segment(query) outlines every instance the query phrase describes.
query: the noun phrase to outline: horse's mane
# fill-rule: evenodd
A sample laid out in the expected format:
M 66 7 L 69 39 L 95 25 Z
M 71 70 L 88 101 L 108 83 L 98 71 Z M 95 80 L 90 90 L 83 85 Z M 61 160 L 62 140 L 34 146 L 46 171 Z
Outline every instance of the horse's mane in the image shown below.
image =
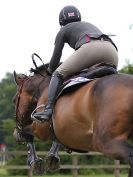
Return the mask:
M 30 69 L 30 73 L 39 74 L 41 73 L 39 72 L 46 71 L 49 65 L 49 63 L 45 64 L 44 64 L 36 67 L 35 69 L 33 68 Z
M 43 71 L 47 71 L 47 69 L 49 65 L 49 63 L 45 63 L 47 64 L 43 64 L 41 65 L 36 67 L 35 69 L 33 68 L 30 69 L 30 73 L 39 74 Z M 62 64 L 62 62 L 60 62 L 58 66 Z

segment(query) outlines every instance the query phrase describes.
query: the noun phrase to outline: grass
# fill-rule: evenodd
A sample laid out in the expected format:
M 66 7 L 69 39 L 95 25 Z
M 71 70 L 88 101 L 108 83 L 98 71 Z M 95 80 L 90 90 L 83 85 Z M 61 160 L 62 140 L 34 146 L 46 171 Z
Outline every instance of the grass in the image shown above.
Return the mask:
M 112 174 L 108 175 L 110 174 L 93 174 L 91 175 L 78 175 L 78 177 L 114 177 L 114 174 L 110 175 Z M 26 176 L 19 175 L 15 176 L 13 176 L 7 175 L 9 174 L 5 171 L 7 170 L 1 169 L 0 170 L 0 177 L 28 177 Z M 46 177 L 52 177 L 50 176 L 55 177 L 72 177 L 72 175 L 62 175 L 58 174 L 54 175 L 53 174 L 51 175 L 42 175 Z M 126 177 L 129 175 L 125 174 L 121 174 L 120 177 Z M 39 176 L 34 176 L 33 174 L 33 177 L 41 177 Z

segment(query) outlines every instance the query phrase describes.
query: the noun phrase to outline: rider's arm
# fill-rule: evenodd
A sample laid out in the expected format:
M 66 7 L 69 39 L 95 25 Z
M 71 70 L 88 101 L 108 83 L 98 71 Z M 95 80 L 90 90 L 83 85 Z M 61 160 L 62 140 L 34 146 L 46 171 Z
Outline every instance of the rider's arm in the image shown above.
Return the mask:
M 62 50 L 64 46 L 65 41 L 64 40 L 64 36 L 62 32 L 60 30 L 56 37 L 55 41 L 55 45 L 52 57 L 49 64 L 49 70 L 52 72 L 54 72 L 57 67 L 58 67 L 62 53 Z

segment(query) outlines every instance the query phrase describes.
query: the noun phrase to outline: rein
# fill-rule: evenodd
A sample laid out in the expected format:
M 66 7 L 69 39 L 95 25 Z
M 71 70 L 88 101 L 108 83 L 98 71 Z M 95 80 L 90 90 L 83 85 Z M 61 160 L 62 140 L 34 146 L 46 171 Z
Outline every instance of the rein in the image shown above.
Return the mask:
M 32 60 L 37 72 L 42 76 L 45 77 L 47 75 L 43 75 L 40 71 L 35 61 L 35 55 L 38 59 L 39 57 L 39 59 L 42 63 L 47 73 L 47 68 L 43 62 L 43 61 L 39 55 L 35 53 L 34 52 L 31 56 Z M 34 69 L 32 69 L 30 70 L 34 72 Z

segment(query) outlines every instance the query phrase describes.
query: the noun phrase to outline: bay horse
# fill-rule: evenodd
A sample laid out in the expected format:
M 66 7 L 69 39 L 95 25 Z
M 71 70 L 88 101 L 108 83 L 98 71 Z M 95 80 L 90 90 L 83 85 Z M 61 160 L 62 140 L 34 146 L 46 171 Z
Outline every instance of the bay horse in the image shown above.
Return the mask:
M 130 166 L 129 177 L 133 177 L 133 148 L 132 144 L 127 141 L 133 138 L 133 76 L 129 74 L 113 74 L 96 79 L 80 87 L 73 92 L 69 92 L 59 97 L 56 104 L 52 121 L 53 121 L 53 125 L 54 133 L 58 140 L 62 144 L 71 149 L 82 151 L 93 151 L 100 152 L 112 158 L 126 161 Z M 32 127 L 33 133 L 29 133 L 27 142 L 29 143 L 29 146 L 33 146 L 32 141 L 33 134 L 37 137 L 44 141 L 48 140 L 51 136 L 50 123 L 43 123 L 31 122 L 30 114 L 36 106 L 47 103 L 48 88 L 50 81 L 50 77 L 47 73 L 47 65 L 41 70 L 41 74 L 36 73 L 32 76 L 24 76 L 22 77 L 14 73 L 14 77 L 18 88 L 18 90 L 14 98 L 14 102 L 16 107 L 16 120 L 18 129 L 22 129 L 28 130 Z M 42 161 L 35 154 L 34 158 L 31 160 L 39 162 L 39 166 Z M 19 133 L 16 128 L 14 134 Z M 34 146 L 32 151 L 35 151 Z

